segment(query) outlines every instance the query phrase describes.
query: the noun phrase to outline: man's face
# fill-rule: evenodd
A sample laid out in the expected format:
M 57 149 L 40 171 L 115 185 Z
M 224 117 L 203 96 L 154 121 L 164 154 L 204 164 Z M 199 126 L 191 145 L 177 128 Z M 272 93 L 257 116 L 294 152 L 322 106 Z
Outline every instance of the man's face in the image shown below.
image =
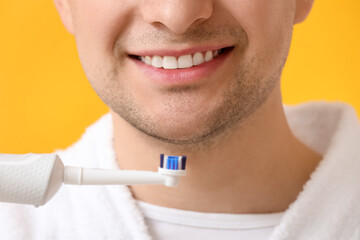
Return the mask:
M 74 33 L 82 66 L 92 86 L 103 101 L 116 113 L 136 128 L 149 135 L 168 141 L 179 143 L 199 142 L 225 130 L 247 117 L 259 107 L 279 82 L 281 72 L 287 56 L 292 34 L 296 4 L 295 0 L 220 0 L 216 1 L 204 0 L 125 0 L 121 1 L 107 0 L 69 0 Z M 218 56 L 206 62 L 200 64 L 208 51 Z M 180 69 L 165 69 L 161 66 L 173 68 L 175 64 L 185 67 Z M 195 63 L 200 65 L 189 67 Z

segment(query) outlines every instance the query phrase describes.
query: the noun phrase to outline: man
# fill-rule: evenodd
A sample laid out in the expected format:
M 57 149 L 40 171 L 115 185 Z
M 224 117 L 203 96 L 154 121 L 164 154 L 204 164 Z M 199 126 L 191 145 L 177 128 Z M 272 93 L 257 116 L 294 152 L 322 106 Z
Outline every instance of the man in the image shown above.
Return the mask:
M 350 107 L 340 104 L 314 103 L 286 109 L 286 115 L 282 104 L 280 86 L 280 76 L 287 57 L 292 35 L 293 25 L 304 21 L 311 8 L 313 0 L 202 0 L 86 1 L 54 0 L 62 21 L 69 32 L 75 36 L 81 62 L 89 81 L 101 99 L 110 107 L 111 111 L 90 128 L 78 143 L 59 154 L 66 163 L 88 166 L 156 171 L 160 152 L 171 155 L 188 155 L 187 176 L 182 178 L 179 187 L 171 189 L 163 186 L 99 187 L 65 188 L 47 205 L 38 209 L 15 206 L 3 207 L 1 233 L 11 239 L 275 239 L 359 239 L 360 209 L 357 205 L 360 195 L 355 186 L 359 180 L 360 165 L 356 159 L 360 129 L 356 115 Z

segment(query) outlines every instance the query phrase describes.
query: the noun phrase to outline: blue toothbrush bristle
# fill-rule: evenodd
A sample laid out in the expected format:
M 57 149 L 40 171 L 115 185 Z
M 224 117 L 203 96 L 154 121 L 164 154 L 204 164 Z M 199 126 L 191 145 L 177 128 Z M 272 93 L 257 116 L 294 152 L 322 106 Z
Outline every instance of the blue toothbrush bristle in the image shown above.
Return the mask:
M 172 170 L 173 168 L 173 159 L 171 158 L 168 159 L 169 163 L 169 168 L 167 168 Z
M 166 169 L 170 169 L 171 160 L 170 162 L 169 158 L 167 158 L 166 162 L 167 160 L 167 164 Z
M 186 156 L 169 156 L 162 154 L 160 156 L 160 167 L 163 168 L 173 170 L 185 170 L 186 164 Z

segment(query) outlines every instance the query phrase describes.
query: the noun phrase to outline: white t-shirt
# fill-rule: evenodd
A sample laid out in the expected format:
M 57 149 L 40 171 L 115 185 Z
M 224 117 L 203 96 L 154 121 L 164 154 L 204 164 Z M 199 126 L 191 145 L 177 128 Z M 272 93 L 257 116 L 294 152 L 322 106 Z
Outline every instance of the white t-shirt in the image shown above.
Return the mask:
M 279 224 L 284 213 L 260 214 L 233 214 L 211 213 L 207 213 L 190 211 L 168 208 L 155 205 L 140 201 L 137 201 L 138 205 L 142 211 L 145 217 L 145 221 L 154 240 L 183 240 L 185 235 L 187 240 L 197 239 L 216 240 L 222 239 L 231 240 L 256 240 L 268 240 L 275 226 Z

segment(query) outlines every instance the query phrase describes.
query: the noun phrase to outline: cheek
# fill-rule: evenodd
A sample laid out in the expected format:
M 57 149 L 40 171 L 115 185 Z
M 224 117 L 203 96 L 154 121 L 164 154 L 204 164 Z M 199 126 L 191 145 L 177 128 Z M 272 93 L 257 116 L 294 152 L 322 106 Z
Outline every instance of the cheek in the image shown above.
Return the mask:
M 227 10 L 235 19 L 240 26 L 244 29 L 248 36 L 249 44 L 245 53 L 248 58 L 256 58 L 260 56 L 267 57 L 266 61 L 272 63 L 265 66 L 269 66 L 269 70 L 274 67 L 272 65 L 282 63 L 284 56 L 287 56 L 292 31 L 294 8 L 293 10 L 294 0 L 288 0 L 283 1 L 277 0 L 223 0 L 222 3 Z M 263 70 L 264 65 L 260 66 Z
M 131 18 L 128 16 L 132 14 L 132 10 L 134 7 L 132 1 L 126 1 L 120 4 L 112 0 L 104 0 L 100 1 L 96 0 L 78 0 L 73 2 L 74 8 L 73 14 L 76 43 L 78 48 L 80 59 L 86 59 L 87 64 L 91 64 L 95 67 L 109 62 L 114 60 L 114 51 L 115 43 L 117 39 L 127 27 Z
M 224 0 L 223 4 L 227 10 L 245 30 L 249 38 L 253 40 L 253 42 L 265 42 L 274 37 L 274 35 L 281 33 L 284 28 L 287 28 L 293 24 L 293 19 L 294 8 L 293 10 L 294 1 L 290 0 L 283 1 L 277 0 Z

